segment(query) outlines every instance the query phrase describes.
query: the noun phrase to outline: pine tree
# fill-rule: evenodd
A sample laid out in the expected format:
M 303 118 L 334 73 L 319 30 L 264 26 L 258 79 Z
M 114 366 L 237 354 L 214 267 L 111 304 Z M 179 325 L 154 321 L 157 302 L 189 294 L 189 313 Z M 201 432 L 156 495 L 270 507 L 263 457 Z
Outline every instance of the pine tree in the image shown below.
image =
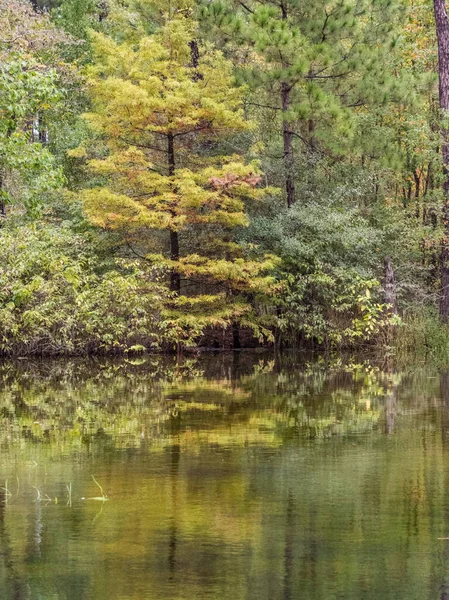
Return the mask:
M 266 191 L 258 187 L 260 176 L 257 164 L 246 164 L 236 155 L 224 157 L 217 152 L 217 143 L 236 132 L 245 130 L 250 126 L 243 117 L 241 91 L 235 87 L 231 64 L 211 46 L 204 47 L 196 42 L 197 26 L 186 3 L 170 3 L 159 17 L 161 22 L 155 34 L 136 38 L 119 43 L 101 33 L 92 33 L 95 62 L 88 72 L 93 109 L 86 117 L 91 126 L 103 139 L 107 147 L 107 156 L 88 160 L 90 170 L 107 180 L 107 184 L 84 191 L 86 212 L 93 223 L 104 228 L 120 231 L 125 238 L 142 231 L 166 232 L 168 244 L 162 243 L 162 253 L 146 257 L 170 270 L 170 287 L 176 298 L 175 302 L 182 314 L 182 307 L 205 307 L 211 323 L 224 325 L 237 321 L 244 322 L 249 313 L 248 297 L 270 291 L 274 280 L 266 273 L 273 265 L 273 259 L 250 260 L 232 238 L 233 229 L 248 225 L 244 202 L 258 200 Z M 192 294 L 192 284 L 199 295 Z
M 353 120 L 354 111 L 369 104 L 385 102 L 396 94 L 406 93 L 398 78 L 394 78 L 389 71 L 389 52 L 396 41 L 393 33 L 397 6 L 390 0 L 338 0 L 332 3 L 322 0 L 270 0 L 266 2 L 230 0 L 215 0 L 203 3 L 202 16 L 206 24 L 215 23 L 223 34 L 227 49 L 235 46 L 235 40 L 247 50 L 243 58 L 240 50 L 236 62 L 254 91 L 248 103 L 264 120 L 276 125 L 282 141 L 277 147 L 283 162 L 285 197 L 289 208 L 295 202 L 297 195 L 295 188 L 300 162 L 299 155 L 306 154 L 308 169 L 313 164 L 315 155 L 321 150 L 342 151 L 357 137 L 357 128 Z
M 444 179 L 443 184 L 444 199 L 443 214 L 443 221 L 444 231 L 442 245 L 441 262 L 442 266 L 441 279 L 441 288 L 440 315 L 443 322 L 447 321 L 449 317 L 449 130 L 446 122 L 449 112 L 449 24 L 445 0 L 434 0 L 434 8 L 438 47 L 439 98 L 442 121 L 441 131 L 442 131 L 442 152 Z

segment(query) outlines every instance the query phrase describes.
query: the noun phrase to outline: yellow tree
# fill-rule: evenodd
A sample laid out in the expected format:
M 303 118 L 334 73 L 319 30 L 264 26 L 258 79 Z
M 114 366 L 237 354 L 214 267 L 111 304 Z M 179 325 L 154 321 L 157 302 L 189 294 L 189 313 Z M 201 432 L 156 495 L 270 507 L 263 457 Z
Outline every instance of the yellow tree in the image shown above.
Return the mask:
M 126 235 L 145 229 L 167 232 L 167 243 L 159 254 L 146 257 L 170 270 L 170 285 L 177 308 L 191 315 L 200 307 L 208 306 L 209 323 L 225 325 L 236 321 L 255 327 L 248 299 L 272 292 L 274 279 L 268 274 L 276 260 L 271 256 L 250 259 L 242 247 L 233 240 L 233 229 L 249 224 L 244 203 L 258 199 L 267 192 L 259 187 L 260 175 L 256 164 L 245 164 L 238 155 L 223 156 L 219 144 L 228 137 L 249 127 L 243 116 L 241 91 L 234 84 L 231 65 L 215 48 L 199 45 L 196 40 L 197 25 L 190 15 L 190 7 L 182 0 L 178 3 L 171 1 L 159 16 L 161 24 L 153 35 L 134 35 L 119 43 L 102 34 L 92 33 L 95 62 L 88 73 L 93 109 L 86 117 L 93 129 L 103 137 L 108 149 L 107 156 L 88 160 L 89 168 L 106 179 L 107 184 L 84 191 L 86 211 L 92 222 L 104 228 L 119 230 Z

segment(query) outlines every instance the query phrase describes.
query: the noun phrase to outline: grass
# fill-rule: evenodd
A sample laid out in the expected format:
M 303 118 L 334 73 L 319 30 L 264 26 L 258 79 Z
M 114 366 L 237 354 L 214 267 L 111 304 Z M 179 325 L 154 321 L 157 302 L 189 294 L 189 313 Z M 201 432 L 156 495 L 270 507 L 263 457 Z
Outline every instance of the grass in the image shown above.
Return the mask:
M 396 329 L 392 345 L 394 360 L 399 364 L 406 364 L 412 362 L 432 362 L 436 367 L 443 368 L 449 366 L 449 324 L 441 324 L 437 311 L 430 309 L 421 312 L 409 315 L 403 320 L 403 324 Z
M 52 498 L 47 494 L 42 492 L 42 490 L 37 486 L 32 485 L 31 487 L 36 491 L 36 497 L 34 502 L 54 502 L 56 504 L 60 503 L 58 497 Z M 81 500 L 91 500 L 103 502 L 109 501 L 109 499 L 103 488 L 94 475 L 91 475 L 92 479 L 101 492 L 101 496 L 95 496 L 86 498 L 82 496 Z M 0 486 L 0 488 L 3 492 L 3 501 L 6 505 L 8 503 L 8 499 L 12 497 L 13 495 L 8 486 L 8 480 L 5 480 L 4 486 Z M 72 491 L 72 482 L 71 482 L 65 486 L 67 491 L 66 498 L 67 496 L 67 506 L 72 507 L 73 494 Z M 19 479 L 17 477 L 17 497 L 19 494 L 20 486 Z
M 94 482 L 98 487 L 100 490 L 102 495 L 100 496 L 93 497 L 87 498 L 90 500 L 100 501 L 104 502 L 110 500 L 104 492 L 102 487 L 96 479 L 94 475 L 91 475 L 92 478 Z

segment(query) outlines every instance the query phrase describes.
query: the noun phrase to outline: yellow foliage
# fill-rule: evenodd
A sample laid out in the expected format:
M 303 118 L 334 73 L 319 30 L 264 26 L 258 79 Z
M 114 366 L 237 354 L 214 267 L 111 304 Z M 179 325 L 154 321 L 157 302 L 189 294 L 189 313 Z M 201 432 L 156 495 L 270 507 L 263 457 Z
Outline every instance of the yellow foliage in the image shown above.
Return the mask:
M 266 192 L 260 185 L 261 173 L 257 162 L 245 164 L 239 156 L 204 155 L 196 149 L 205 141 L 216 141 L 253 126 L 243 118 L 242 89 L 236 88 L 230 63 L 212 46 L 200 46 L 198 63 L 192 64 L 191 42 L 196 38 L 197 24 L 190 16 L 192 6 L 190 0 L 179 0 L 173 4 L 162 2 L 162 24 L 153 36 L 144 35 L 138 25 L 122 44 L 96 31 L 91 33 L 95 62 L 88 69 L 88 81 L 93 108 L 85 117 L 91 127 L 105 142 L 109 151 L 108 156 L 89 160 L 87 168 L 106 179 L 106 184 L 83 192 L 86 212 L 93 224 L 105 228 L 130 231 L 146 228 L 187 236 L 178 239 L 209 240 L 199 254 L 181 246 L 179 256 L 162 254 L 148 258 L 187 279 L 193 278 L 203 286 L 213 284 L 213 294 L 178 296 L 176 310 L 203 306 L 214 307 L 215 312 L 208 314 L 209 323 L 224 325 L 232 318 L 249 310 L 247 304 L 237 310 L 229 304 L 230 299 L 243 292 L 274 293 L 274 280 L 268 274 L 277 261 L 272 257 L 247 260 L 241 247 L 231 241 L 231 229 L 249 224 L 244 203 L 260 199 Z M 155 6 L 154 2 L 145 1 L 144 6 Z M 85 156 L 79 148 L 73 155 Z M 224 304 L 218 311 L 217 304 Z
M 87 156 L 86 148 L 84 146 L 80 146 L 74 149 L 68 150 L 67 154 L 71 157 L 76 158 L 83 158 Z

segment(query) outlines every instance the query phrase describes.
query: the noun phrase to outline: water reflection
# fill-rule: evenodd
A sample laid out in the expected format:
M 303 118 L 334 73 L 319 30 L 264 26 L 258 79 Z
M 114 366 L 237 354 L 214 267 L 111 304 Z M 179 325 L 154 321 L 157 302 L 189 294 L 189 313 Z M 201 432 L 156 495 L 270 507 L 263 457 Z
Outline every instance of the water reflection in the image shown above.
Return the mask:
M 416 370 L 411 373 L 383 370 L 369 364 L 310 362 L 284 357 L 241 353 L 187 359 L 180 363 L 160 357 L 130 361 L 72 361 L 7 363 L 0 366 L 0 598 L 10 599 L 211 599 L 223 600 L 420 599 L 449 598 L 449 540 L 437 539 L 449 536 L 449 375 Z

